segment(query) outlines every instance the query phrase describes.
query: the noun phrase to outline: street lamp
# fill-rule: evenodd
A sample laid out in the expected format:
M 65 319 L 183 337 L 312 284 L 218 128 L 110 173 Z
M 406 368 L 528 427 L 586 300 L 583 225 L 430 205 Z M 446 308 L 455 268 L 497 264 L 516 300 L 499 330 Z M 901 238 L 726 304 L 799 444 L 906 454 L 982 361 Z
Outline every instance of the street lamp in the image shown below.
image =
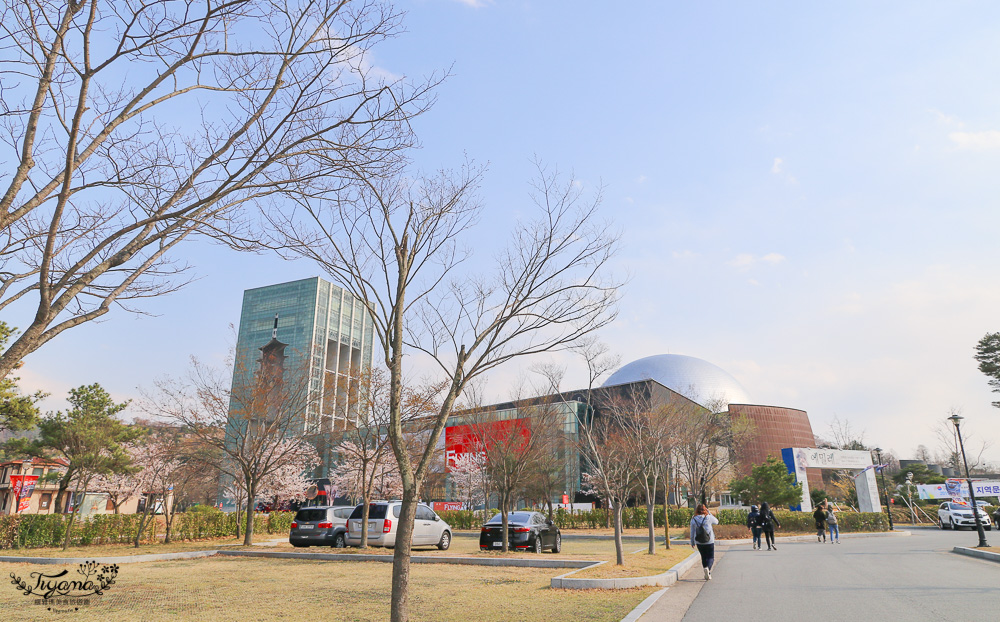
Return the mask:
M 884 496 L 890 531 L 894 531 L 893 521 L 891 513 L 891 507 L 889 501 L 888 493 L 885 482 L 884 471 L 884 467 L 879 467 L 882 482 L 883 496 Z M 881 453 L 881 448 L 876 447 L 875 450 L 878 464 L 883 465 Z
M 974 488 L 968 466 L 960 430 L 960 423 L 964 417 L 954 414 L 948 418 L 955 426 L 966 474 L 973 514 L 979 537 L 979 542 L 978 547 L 984 548 L 989 546 L 986 541 L 984 529 L 979 514 L 979 509 L 974 492 Z
M 913 472 L 907 472 L 907 483 L 908 505 L 911 515 L 911 524 L 916 525 L 916 517 L 915 512 L 912 501 Z

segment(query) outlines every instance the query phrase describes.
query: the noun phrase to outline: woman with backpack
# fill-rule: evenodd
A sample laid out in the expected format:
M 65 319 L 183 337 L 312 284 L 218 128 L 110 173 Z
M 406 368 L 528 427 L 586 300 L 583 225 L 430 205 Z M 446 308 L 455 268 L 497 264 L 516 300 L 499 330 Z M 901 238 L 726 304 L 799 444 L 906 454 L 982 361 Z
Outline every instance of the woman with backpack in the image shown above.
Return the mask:
M 747 528 L 751 531 L 753 540 L 753 550 L 760 550 L 761 546 L 761 528 L 759 524 L 760 514 L 756 505 L 752 505 L 746 521 Z
M 775 527 L 780 528 L 780 524 L 775 517 L 767 502 L 761 504 L 759 523 L 765 537 L 765 540 L 768 546 L 768 551 L 778 549 L 774 543 L 774 531 Z
M 715 540 L 712 525 L 719 524 L 718 519 L 710 513 L 705 504 L 699 504 L 690 524 L 690 543 L 692 548 L 696 548 L 700 554 L 705 580 L 711 580 L 711 570 L 714 564 L 714 548 Z
M 813 514 L 815 525 L 817 532 L 817 542 L 826 542 L 827 513 L 825 504 L 819 504 Z

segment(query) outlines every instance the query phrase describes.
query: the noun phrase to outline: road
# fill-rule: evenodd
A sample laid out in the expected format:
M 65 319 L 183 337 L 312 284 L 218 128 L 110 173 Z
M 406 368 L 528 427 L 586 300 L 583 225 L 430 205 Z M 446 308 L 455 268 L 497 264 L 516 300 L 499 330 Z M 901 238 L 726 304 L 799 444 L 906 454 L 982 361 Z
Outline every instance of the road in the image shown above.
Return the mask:
M 1000 609 L 1000 564 L 951 553 L 953 546 L 976 546 L 977 534 L 968 531 L 946 532 L 930 529 L 914 529 L 908 537 L 843 538 L 840 545 L 809 542 L 779 543 L 778 551 L 752 551 L 749 545 L 730 546 L 717 565 L 711 582 L 702 582 L 700 564 L 677 583 L 677 598 L 694 598 L 683 618 L 684 622 L 755 621 L 777 622 L 810 619 L 865 621 L 872 620 L 973 620 L 994 619 Z M 670 589 L 664 599 L 663 615 L 657 615 L 656 606 L 641 618 L 641 622 L 677 619 L 668 613 Z M 1000 545 L 1000 534 L 995 531 L 986 533 L 991 545 Z M 682 611 L 687 602 L 673 602 L 673 609 Z

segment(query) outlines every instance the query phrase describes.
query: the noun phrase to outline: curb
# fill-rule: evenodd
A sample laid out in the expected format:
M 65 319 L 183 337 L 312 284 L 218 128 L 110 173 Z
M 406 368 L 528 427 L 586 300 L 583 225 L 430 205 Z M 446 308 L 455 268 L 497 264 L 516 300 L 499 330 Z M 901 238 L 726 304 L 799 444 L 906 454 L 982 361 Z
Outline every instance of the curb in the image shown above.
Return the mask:
M 903 537 L 912 535 L 909 531 L 903 530 L 896 530 L 889 532 L 848 533 L 840 535 L 841 539 L 851 539 L 877 537 Z M 796 536 L 787 536 L 775 537 L 775 542 L 815 542 L 816 535 L 800 535 Z M 743 539 L 723 539 L 717 540 L 717 543 L 723 545 L 732 545 L 752 543 L 752 538 L 747 538 Z
M 105 557 L 75 557 L 71 558 L 51 557 L 0 557 L 0 563 L 26 563 L 44 565 L 57 565 L 79 563 L 84 563 L 90 561 L 95 561 L 99 563 L 112 564 L 138 563 L 156 561 L 162 561 L 208 557 L 221 553 L 217 550 L 205 550 L 203 551 L 194 551 L 127 556 Z
M 467 565 L 502 567 L 565 568 L 581 569 L 599 563 L 592 560 L 540 559 L 513 559 L 491 558 L 410 556 L 411 563 Z M 391 563 L 394 556 L 386 554 L 334 554 L 260 551 L 216 551 L 220 556 L 253 557 L 331 561 L 369 561 Z
M 668 588 L 665 587 L 649 596 L 638 605 L 624 618 L 619 622 L 635 622 L 653 606 L 657 600 L 667 592 Z
M 953 547 L 953 553 L 977 558 L 989 561 L 1000 563 L 1000 553 L 991 552 L 968 547 Z
M 624 589 L 649 586 L 668 587 L 676 583 L 678 579 L 700 559 L 699 553 L 695 552 L 665 572 L 658 575 L 649 576 L 607 579 L 597 578 L 575 578 L 571 576 L 584 568 L 561 575 L 550 580 L 551 588 L 576 589 Z M 599 562 L 591 566 L 603 564 L 609 562 Z

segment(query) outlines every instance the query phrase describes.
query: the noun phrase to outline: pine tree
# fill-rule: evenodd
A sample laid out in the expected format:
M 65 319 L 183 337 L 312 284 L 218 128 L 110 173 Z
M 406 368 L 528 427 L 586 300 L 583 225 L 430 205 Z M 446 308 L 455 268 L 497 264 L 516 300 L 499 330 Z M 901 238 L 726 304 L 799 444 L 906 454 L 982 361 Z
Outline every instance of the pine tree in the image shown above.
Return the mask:
M 738 495 L 744 503 L 754 503 L 767 502 L 772 506 L 784 506 L 799 502 L 802 498 L 802 486 L 794 482 L 794 474 L 789 472 L 785 464 L 770 455 L 764 464 L 753 466 L 750 474 L 742 478 L 734 479 L 731 483 L 730 489 L 732 493 Z

